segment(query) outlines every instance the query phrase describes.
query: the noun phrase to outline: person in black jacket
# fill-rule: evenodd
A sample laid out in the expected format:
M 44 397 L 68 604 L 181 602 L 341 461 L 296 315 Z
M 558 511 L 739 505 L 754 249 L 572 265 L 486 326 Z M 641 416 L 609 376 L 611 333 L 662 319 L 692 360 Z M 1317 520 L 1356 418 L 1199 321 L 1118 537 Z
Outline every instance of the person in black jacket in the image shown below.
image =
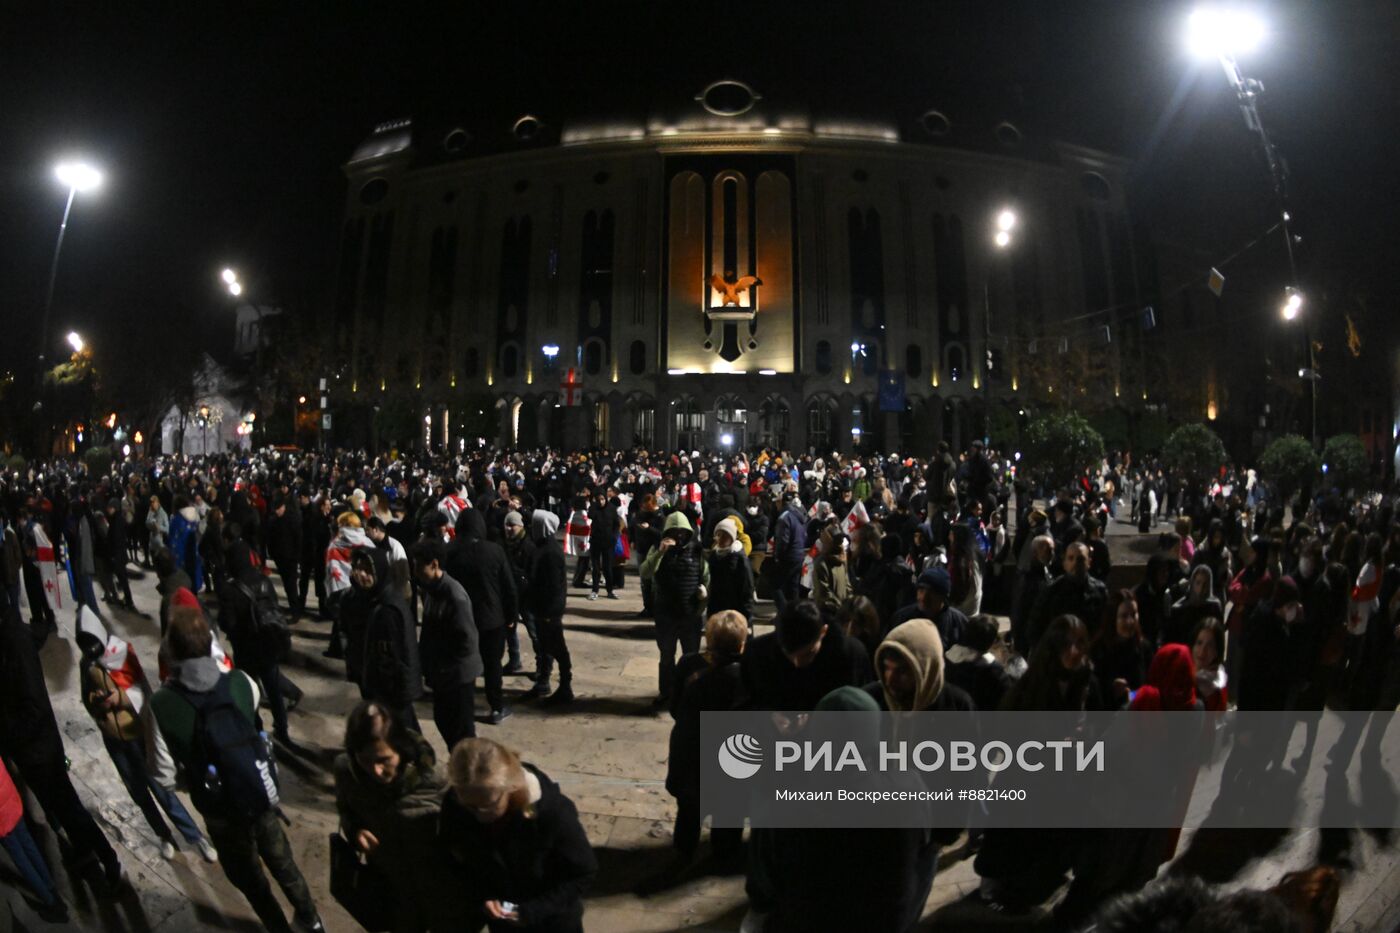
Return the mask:
M 666 789 L 677 801 L 677 813 L 672 842 L 679 855 L 678 865 L 688 864 L 698 847 L 703 813 L 700 809 L 700 719 L 703 711 L 729 711 L 743 708 L 744 698 L 740 662 L 749 633 L 748 622 L 734 610 L 710 615 L 705 624 L 706 651 L 683 656 L 676 667 L 676 684 L 670 709 L 674 722 L 669 741 Z M 723 858 L 737 854 L 742 841 L 742 828 L 711 827 L 711 841 L 716 855 Z
M 589 558 L 591 570 L 592 589 L 588 598 L 595 601 L 599 595 L 599 580 L 601 574 L 609 599 L 618 598 L 614 590 L 614 567 L 620 523 L 616 499 L 609 497 L 602 488 L 596 492 L 594 503 L 587 511 L 590 523 L 589 544 Z
M 887 627 L 886 632 L 914 618 L 925 618 L 933 621 L 937 627 L 945 649 L 960 643 L 967 624 L 967 617 L 959 610 L 950 605 L 951 581 L 948 571 L 942 566 L 934 566 L 922 571 L 917 580 L 915 602 L 901 609 L 886 621 Z
M 535 548 L 527 573 L 530 583 L 528 594 L 528 607 L 535 617 L 541 657 L 531 695 L 546 698 L 545 703 L 551 705 L 567 704 L 573 700 L 571 660 L 565 639 L 562 618 L 565 608 L 567 578 L 562 548 L 556 536 L 559 525 L 559 517 L 546 509 L 537 509 L 532 516 L 531 531 Z M 552 695 L 549 691 L 551 663 L 558 663 L 559 688 Z
M 755 638 L 750 642 L 742 660 L 742 671 L 750 710 L 793 711 L 811 710 L 822 697 L 841 686 L 862 686 L 868 679 L 870 660 L 859 640 L 843 635 L 838 625 L 827 625 L 818 606 L 810 600 L 801 600 L 784 609 L 775 620 L 775 631 Z
M 459 869 L 461 882 L 484 912 L 487 928 L 495 933 L 583 933 L 583 893 L 597 872 L 597 861 L 572 802 L 540 769 L 522 762 L 514 752 L 488 739 L 467 739 L 454 748 L 448 769 L 451 792 L 444 797 L 439 835 Z
M 412 559 L 424 602 L 419 643 L 419 652 L 425 680 L 433 692 L 433 711 L 435 723 L 449 750 L 461 739 L 475 735 L 474 691 L 476 678 L 484 671 L 471 603 L 463 587 L 443 569 L 446 559 L 446 546 L 437 539 L 422 539 L 413 546 Z
M 996 620 L 989 615 L 978 615 L 969 619 L 962 644 L 954 646 L 945 653 L 945 677 L 948 684 L 956 686 L 967 692 L 977 710 L 998 710 L 1013 682 L 1003 665 L 992 652 L 1000 634 Z
M 502 666 L 507 626 L 513 627 L 518 617 L 517 594 L 514 575 L 504 549 L 498 544 L 485 540 L 485 522 L 480 509 L 465 509 L 457 516 L 455 541 L 447 548 L 445 569 L 465 590 L 469 598 L 479 638 L 479 649 L 484 666 L 485 692 L 491 712 L 489 721 L 495 726 L 511 715 L 504 704 Z
M 31 633 L 14 608 L 6 604 L 0 612 L 0 757 L 12 762 L 42 807 L 49 823 L 67 834 L 67 855 L 86 862 L 94 859 L 101 863 L 107 885 L 114 894 L 123 887 L 125 878 L 119 857 L 89 812 L 84 807 L 69 778 L 62 737 L 54 715 L 40 660 Z
M 294 618 L 305 612 L 305 591 L 300 589 L 299 563 L 302 558 L 303 546 L 303 522 L 302 513 L 285 499 L 279 498 L 274 503 L 272 516 L 267 523 L 265 530 L 268 555 L 276 566 L 283 583 L 290 613 Z
M 106 508 L 108 527 L 106 542 L 107 556 L 116 587 L 120 589 L 123 599 L 123 604 L 126 609 L 136 611 L 130 588 L 127 569 L 128 553 L 128 528 L 119 499 L 114 498 L 108 501 Z
M 327 596 L 324 579 L 325 554 L 332 538 L 331 502 L 327 496 L 321 495 L 313 502 L 304 489 L 298 496 L 303 524 L 302 547 L 300 567 L 299 591 L 303 596 L 303 610 L 310 591 L 308 586 L 313 585 L 318 599 L 318 616 L 323 619 L 329 618 L 327 611 Z
M 1107 600 L 1107 589 L 1103 583 L 1089 574 L 1090 549 L 1080 540 L 1066 546 L 1063 561 L 1064 574 L 1049 585 L 1042 593 L 1033 610 L 1027 635 L 1031 653 L 1034 653 L 1034 647 L 1053 620 L 1063 615 L 1073 615 L 1090 628 L 1090 638 L 1097 632 Z
M 708 611 L 710 615 L 731 610 L 743 616 L 751 634 L 754 608 L 754 583 L 751 565 L 737 537 L 738 529 L 734 520 L 726 518 L 716 525 L 713 538 L 713 546 L 708 555 L 710 581 L 708 585 Z
M 536 661 L 536 680 L 539 672 L 541 653 L 534 616 L 528 605 L 529 578 L 528 574 L 535 550 L 535 546 L 526 530 L 523 515 L 518 511 L 511 511 L 505 517 L 503 524 L 503 544 L 513 576 L 518 596 L 520 618 L 526 629 Z M 508 675 L 527 674 L 522 665 L 517 626 L 508 626 L 506 641 L 508 663 L 504 673 Z
M 698 651 L 703 623 L 703 611 L 709 579 L 709 566 L 691 525 L 683 512 L 673 512 L 667 517 L 660 544 L 650 554 L 641 571 L 643 578 L 652 580 L 656 597 L 655 637 L 659 652 L 657 707 L 669 704 L 674 682 L 675 653 L 678 642 L 683 654 Z
M 268 702 L 274 725 L 274 737 L 288 748 L 296 748 L 288 730 L 288 713 L 300 700 L 303 692 L 282 674 L 280 664 L 283 645 L 277 643 L 272 633 L 262 629 L 255 614 L 264 582 L 264 568 L 255 551 L 241 536 L 241 531 L 236 523 L 229 523 L 225 530 L 234 535 L 226 550 L 226 560 L 231 578 L 219 602 L 219 627 L 229 635 L 237 666 L 259 682 Z M 268 581 L 267 586 L 268 598 L 275 602 L 275 592 Z
M 344 600 L 342 614 L 347 636 L 346 665 L 347 678 L 359 686 L 362 699 L 378 701 L 415 732 L 421 732 L 413 703 L 421 694 L 422 675 L 414 620 L 400 593 L 391 583 L 386 550 L 356 549 L 351 560 L 351 591 Z

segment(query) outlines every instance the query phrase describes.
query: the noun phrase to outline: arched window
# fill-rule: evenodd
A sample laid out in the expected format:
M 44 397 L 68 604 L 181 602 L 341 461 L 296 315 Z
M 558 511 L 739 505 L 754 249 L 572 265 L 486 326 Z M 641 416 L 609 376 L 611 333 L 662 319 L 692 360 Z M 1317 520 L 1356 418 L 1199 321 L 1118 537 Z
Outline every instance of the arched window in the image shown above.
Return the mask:
M 806 407 L 807 421 L 807 438 L 809 447 L 817 451 L 822 451 L 828 448 L 830 443 L 831 417 L 830 409 L 824 399 L 814 398 L 809 401 Z
M 823 375 L 831 374 L 832 366 L 832 355 L 831 346 L 828 341 L 823 340 L 818 342 L 815 349 L 815 368 L 817 373 Z
M 601 371 L 603 360 L 603 346 L 601 341 L 591 340 L 584 347 L 584 364 L 585 372 L 590 375 L 596 375 Z
M 760 408 L 759 441 L 762 446 L 771 447 L 780 450 L 785 449 L 788 443 L 790 411 L 787 401 L 783 397 L 771 396 L 762 402 Z
M 519 355 L 518 350 L 515 345 L 511 344 L 503 348 L 502 352 L 501 363 L 502 377 L 506 379 L 514 378 L 518 375 L 519 359 Z
M 464 358 L 464 376 L 467 378 L 473 378 L 477 376 L 479 367 L 479 356 L 477 348 L 471 347 L 466 350 Z
M 957 382 L 961 378 L 965 371 L 964 353 L 961 347 L 956 345 L 949 348 L 947 352 L 947 366 L 949 379 L 953 382 Z
M 632 341 L 630 349 L 630 370 L 632 374 L 641 374 L 645 372 L 646 366 L 646 346 L 644 342 L 640 340 Z
M 912 344 L 906 348 L 906 359 L 905 363 L 906 375 L 910 377 L 919 377 L 922 367 L 921 349 L 918 345 Z

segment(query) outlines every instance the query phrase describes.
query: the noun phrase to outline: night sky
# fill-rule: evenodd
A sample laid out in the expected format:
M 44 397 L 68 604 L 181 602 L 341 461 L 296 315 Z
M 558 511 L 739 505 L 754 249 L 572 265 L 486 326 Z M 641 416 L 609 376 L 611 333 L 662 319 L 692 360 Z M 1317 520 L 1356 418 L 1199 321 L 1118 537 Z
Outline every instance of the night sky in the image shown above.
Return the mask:
M 4 320 L 0 367 L 21 370 L 34 359 L 45 285 L 65 192 L 52 180 L 51 165 L 66 152 L 84 153 L 107 171 L 107 185 L 76 205 L 62 256 L 52 322 L 52 355 L 70 327 L 98 341 L 109 331 L 178 319 L 214 335 L 232 316 L 215 278 L 224 263 L 238 266 L 257 300 L 316 311 L 328 304 L 344 189 L 341 165 L 377 122 L 402 117 L 456 121 L 476 132 L 498 131 L 526 111 L 560 122 L 581 113 L 643 118 L 651 108 L 679 110 L 709 81 L 725 76 L 748 81 L 772 103 L 790 101 L 811 112 L 889 115 L 909 122 L 933 106 L 961 125 L 1011 119 L 1027 131 L 1119 152 L 1139 162 L 1131 208 L 1160 234 L 1224 254 L 1270 224 L 1267 176 L 1217 64 L 1195 64 L 1182 48 L 1186 3 L 1113 2 L 756 4 L 560 3 L 468 5 L 449 19 L 433 4 L 4 4 L 0 30 L 0 301 Z M 1267 45 L 1241 65 L 1268 88 L 1260 110 L 1292 170 L 1303 279 L 1351 290 L 1386 308 L 1400 291 L 1394 211 L 1400 188 L 1393 161 L 1400 130 L 1400 3 L 1328 2 L 1257 4 L 1271 25 Z

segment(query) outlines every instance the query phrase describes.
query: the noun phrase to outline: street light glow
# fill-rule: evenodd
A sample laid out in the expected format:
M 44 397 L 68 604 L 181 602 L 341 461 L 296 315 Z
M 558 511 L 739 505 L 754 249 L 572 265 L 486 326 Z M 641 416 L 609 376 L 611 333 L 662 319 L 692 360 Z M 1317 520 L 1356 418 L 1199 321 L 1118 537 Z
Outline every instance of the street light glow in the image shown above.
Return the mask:
M 1011 237 L 1009 232 L 1003 229 L 998 231 L 994 237 L 994 243 L 999 248 L 1006 248 L 1011 243 Z
M 1263 42 L 1265 35 L 1264 23 L 1257 15 L 1246 10 L 1235 8 L 1201 7 L 1193 11 L 1187 20 L 1187 45 L 1193 54 L 1201 58 L 1231 58 L 1239 54 L 1247 54 L 1257 49 Z
M 101 185 L 103 177 L 101 172 L 87 163 L 76 161 L 59 163 L 55 168 L 55 176 L 60 183 L 76 192 L 85 192 L 93 190 Z
M 235 281 L 227 284 L 227 288 L 230 294 L 236 297 L 242 294 L 243 288 L 240 282 Z
M 1291 286 L 1286 288 L 1285 295 L 1285 301 L 1281 309 L 1281 313 L 1285 320 L 1292 321 L 1298 316 L 1304 301 L 1304 297 L 1301 291 Z
M 732 434 L 725 433 L 727 434 L 722 435 L 720 439 L 722 444 L 726 447 L 730 446 L 733 442 L 733 438 Z
M 543 354 L 548 358 L 553 359 L 558 355 L 560 349 L 558 345 L 552 344 L 547 344 L 542 347 Z
M 70 332 L 67 336 L 66 340 L 75 353 L 81 353 L 85 347 L 85 343 L 77 332 Z
M 1015 212 L 1009 209 L 1003 209 L 997 216 L 996 221 L 998 229 L 1004 231 L 1009 231 L 1014 228 L 1017 222 L 1017 216 Z
M 237 272 L 230 268 L 226 268 L 222 270 L 221 277 L 222 281 L 229 285 L 235 284 L 238 280 Z

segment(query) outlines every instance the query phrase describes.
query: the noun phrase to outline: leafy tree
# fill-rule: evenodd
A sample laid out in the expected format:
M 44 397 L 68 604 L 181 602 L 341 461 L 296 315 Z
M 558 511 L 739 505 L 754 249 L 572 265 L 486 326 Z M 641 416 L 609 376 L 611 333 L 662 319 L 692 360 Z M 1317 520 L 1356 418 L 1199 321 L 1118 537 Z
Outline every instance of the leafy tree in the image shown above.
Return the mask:
M 1024 465 L 1027 471 L 1044 482 L 1057 488 L 1072 483 L 1087 469 L 1097 464 L 1105 456 L 1102 436 L 1076 411 L 1046 413 L 1036 418 L 1028 427 L 1023 436 Z
M 1330 482 L 1335 484 L 1343 491 L 1364 486 L 1370 479 L 1370 465 L 1365 447 L 1360 438 L 1353 434 L 1339 434 L 1329 438 L 1324 447 L 1323 462 L 1328 472 L 1327 477 Z
M 1003 450 L 1015 449 L 1020 444 L 1020 428 L 1017 416 L 1008 406 L 993 403 L 988 410 L 988 433 L 993 447 Z
M 1320 460 L 1309 442 L 1299 435 L 1285 435 L 1270 443 L 1259 459 L 1259 469 L 1265 478 L 1273 482 L 1286 499 L 1300 489 L 1309 486 L 1314 480 L 1320 469 Z
M 1178 428 L 1167 437 L 1162 450 L 1162 458 L 1165 466 L 1181 474 L 1191 483 L 1198 488 L 1219 470 L 1226 460 L 1226 452 L 1222 441 L 1211 429 L 1201 424 L 1188 424 Z
M 6 463 L 6 467 L 9 472 L 13 474 L 23 474 L 28 468 L 28 464 L 25 458 L 19 454 L 15 454 L 8 459 Z
M 87 467 L 89 475 L 95 478 L 107 475 L 111 468 L 113 457 L 111 449 L 105 446 L 93 446 L 84 451 L 82 457 L 83 461 Z

